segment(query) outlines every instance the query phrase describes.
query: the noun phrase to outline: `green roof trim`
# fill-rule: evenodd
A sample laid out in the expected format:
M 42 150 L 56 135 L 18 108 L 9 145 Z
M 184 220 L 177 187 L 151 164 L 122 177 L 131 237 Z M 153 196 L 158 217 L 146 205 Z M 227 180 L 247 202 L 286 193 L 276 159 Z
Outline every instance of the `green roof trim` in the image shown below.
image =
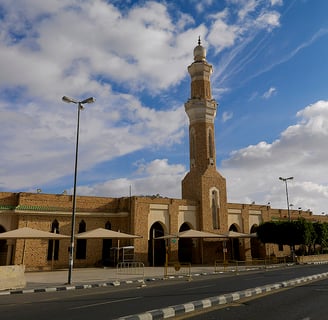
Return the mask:
M 13 210 L 17 207 L 11 205 L 0 205 L 0 210 Z
M 71 210 L 70 208 L 66 208 L 50 207 L 39 206 L 23 205 L 18 205 L 16 208 L 16 210 L 21 210 L 38 211 L 67 211 Z

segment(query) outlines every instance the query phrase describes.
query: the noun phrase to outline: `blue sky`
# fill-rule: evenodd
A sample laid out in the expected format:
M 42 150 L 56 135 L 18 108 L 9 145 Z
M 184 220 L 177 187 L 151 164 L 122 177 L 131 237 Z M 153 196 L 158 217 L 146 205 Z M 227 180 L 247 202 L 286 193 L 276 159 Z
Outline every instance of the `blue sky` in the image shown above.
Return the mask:
M 72 192 L 75 149 L 76 117 L 76 105 L 61 102 L 63 94 L 81 101 L 90 96 L 96 97 L 96 103 L 88 105 L 82 113 L 78 170 L 78 194 L 116 197 L 132 195 L 159 195 L 177 198 L 181 198 L 181 181 L 189 168 L 188 120 L 183 107 L 190 94 L 190 79 L 186 69 L 193 61 L 193 51 L 199 36 L 207 50 L 207 61 L 213 65 L 212 92 L 219 105 L 215 122 L 218 171 L 227 178 L 228 202 L 270 204 L 275 208 L 286 208 L 285 185 L 277 177 L 295 177 L 288 185 L 290 202 L 294 208 L 311 209 L 315 214 L 328 213 L 328 95 L 327 86 L 328 64 L 328 2 L 324 0 L 257 0 L 110 1 L 64 0 L 60 1 L 18 0 L 0 0 L 0 113 L 0 147 L 0 191 L 35 192 L 39 188 L 45 193 Z

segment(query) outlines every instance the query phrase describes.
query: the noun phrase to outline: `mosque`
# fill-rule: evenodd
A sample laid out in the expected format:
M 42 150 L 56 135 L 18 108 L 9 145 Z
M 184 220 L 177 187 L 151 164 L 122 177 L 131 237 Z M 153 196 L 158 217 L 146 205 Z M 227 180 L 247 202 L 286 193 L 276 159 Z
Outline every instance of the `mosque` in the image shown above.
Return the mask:
M 167 235 L 173 235 L 190 229 L 220 234 L 226 234 L 231 231 L 247 234 L 254 233 L 260 224 L 267 221 L 276 220 L 296 219 L 301 216 L 309 220 L 319 220 L 325 217 L 313 216 L 312 212 L 299 210 L 275 209 L 268 204 L 262 205 L 257 204 L 227 203 L 226 179 L 216 170 L 216 150 L 214 121 L 216 116 L 218 104 L 212 97 L 210 77 L 213 69 L 206 59 L 206 51 L 199 40 L 193 52 L 194 60 L 188 68 L 191 81 L 191 94 L 184 107 L 189 119 L 189 153 L 190 169 L 182 181 L 182 199 L 166 198 L 158 196 L 135 196 L 116 198 L 88 196 L 76 196 L 75 229 L 76 233 L 102 228 L 142 236 L 135 239 L 75 239 L 74 267 L 82 267 L 104 265 L 112 265 L 124 259 L 143 262 L 147 266 L 163 266 L 168 255 L 169 261 L 188 262 L 194 264 L 213 264 L 215 260 L 223 260 L 224 255 L 230 260 L 242 260 L 263 259 L 268 256 L 282 257 L 290 253 L 288 246 L 264 245 L 256 238 L 228 238 L 226 242 L 215 238 L 205 238 L 155 239 Z M 72 216 L 72 195 L 59 194 L 27 193 L 0 192 L 0 233 L 24 227 L 32 228 L 70 236 Z M 0 265 L 24 264 L 27 270 L 44 270 L 67 267 L 69 262 L 70 239 L 53 240 L 45 239 L 24 240 L 20 239 L 0 239 Z

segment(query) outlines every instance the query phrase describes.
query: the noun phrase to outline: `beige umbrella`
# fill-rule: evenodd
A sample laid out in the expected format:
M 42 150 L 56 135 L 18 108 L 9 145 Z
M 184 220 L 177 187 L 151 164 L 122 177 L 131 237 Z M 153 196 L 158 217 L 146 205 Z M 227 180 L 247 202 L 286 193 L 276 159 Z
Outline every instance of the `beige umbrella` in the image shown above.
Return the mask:
M 119 232 L 114 231 L 109 229 L 99 228 L 92 230 L 81 233 L 75 235 L 75 238 L 80 239 L 118 239 L 118 249 L 119 247 L 119 239 L 130 239 L 141 238 L 141 236 L 130 234 Z M 117 253 L 118 257 L 119 255 L 119 250 Z
M 227 238 L 253 238 L 257 237 L 257 234 L 255 233 L 248 234 L 246 233 L 236 232 L 234 231 L 230 231 L 224 235 Z
M 212 233 L 211 232 L 201 231 L 190 229 L 189 230 L 183 231 L 178 233 L 178 237 L 181 238 L 223 238 L 224 236 L 225 235 Z
M 24 242 L 22 258 L 22 264 L 24 264 L 25 251 L 26 247 L 25 239 L 50 239 L 57 240 L 67 238 L 69 238 L 69 236 L 64 235 L 40 230 L 27 227 L 22 227 L 24 228 L 20 228 L 5 232 L 1 233 L 0 234 L 0 239 L 24 239 Z M 52 264 L 53 266 L 53 262 L 52 260 Z
M 217 234 L 209 232 L 204 231 L 200 231 L 192 229 L 188 229 L 190 230 L 182 231 L 176 234 L 163 236 L 155 238 L 156 239 L 161 239 L 180 238 L 225 238 L 226 236 L 221 234 Z
M 84 233 L 79 233 L 75 235 L 75 238 L 80 239 L 128 239 L 141 238 L 141 236 L 137 235 L 129 234 L 121 232 L 117 232 L 112 230 L 102 228 L 98 228 L 90 231 L 82 232 Z
M 24 228 L 20 228 L 5 232 L 1 233 L 0 234 L 0 239 L 53 239 L 57 240 L 60 239 L 69 238 L 69 236 L 61 234 L 53 233 L 27 227 L 22 227 Z
M 202 264 L 203 262 L 203 242 L 202 240 L 205 238 L 221 238 L 219 239 L 225 238 L 225 235 L 212 233 L 210 232 L 194 230 L 195 229 L 190 229 L 188 230 L 179 232 L 178 234 L 174 235 L 170 235 L 154 238 L 157 239 L 161 239 L 180 238 L 199 238 L 201 239 L 201 254 Z M 166 265 L 168 261 L 168 257 L 166 257 Z

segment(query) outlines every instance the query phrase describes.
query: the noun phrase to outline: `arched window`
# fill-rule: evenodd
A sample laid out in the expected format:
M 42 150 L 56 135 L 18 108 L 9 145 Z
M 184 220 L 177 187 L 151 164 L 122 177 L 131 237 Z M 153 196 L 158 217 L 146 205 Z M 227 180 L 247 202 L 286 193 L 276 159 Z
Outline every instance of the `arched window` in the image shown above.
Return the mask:
M 85 239 L 79 239 L 77 240 L 76 253 L 76 259 L 86 259 L 86 250 L 87 240 Z M 78 233 L 81 233 L 86 231 L 86 224 L 84 220 L 81 220 L 80 224 L 79 222 L 79 226 Z
M 48 245 L 47 261 L 48 260 L 58 260 L 59 252 L 59 240 L 49 240 Z M 57 220 L 56 219 L 52 222 L 51 227 L 51 232 L 59 234 L 59 224 Z
M 214 155 L 213 154 L 213 141 L 212 132 L 213 131 L 209 130 L 208 135 L 208 140 L 209 154 L 209 158 L 212 159 L 213 159 Z
M 193 128 L 190 132 L 190 166 L 193 167 L 194 167 L 195 163 L 195 134 Z
M 219 208 L 219 195 L 217 190 L 213 190 L 211 194 L 211 201 L 212 215 L 212 219 L 213 229 L 219 229 L 220 227 Z

